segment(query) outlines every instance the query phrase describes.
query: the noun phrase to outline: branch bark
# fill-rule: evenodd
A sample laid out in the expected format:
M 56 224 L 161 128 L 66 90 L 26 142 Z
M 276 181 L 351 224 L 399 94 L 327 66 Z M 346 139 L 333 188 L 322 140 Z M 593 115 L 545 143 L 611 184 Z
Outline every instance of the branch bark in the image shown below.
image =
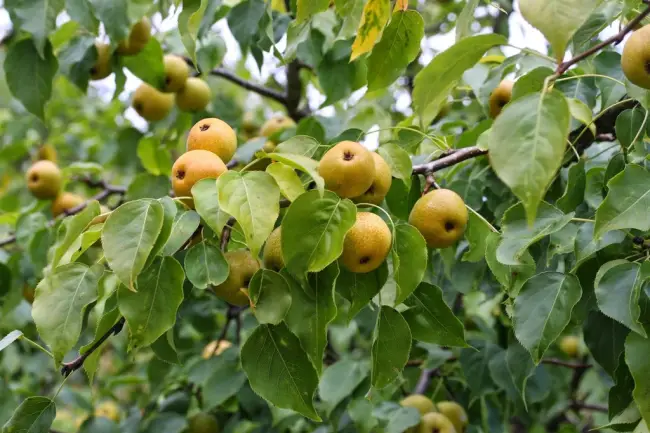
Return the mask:
M 417 165 L 413 167 L 413 174 L 429 174 L 454 165 L 469 159 L 487 154 L 489 151 L 474 147 L 469 147 L 450 151 L 438 159 L 424 164 Z

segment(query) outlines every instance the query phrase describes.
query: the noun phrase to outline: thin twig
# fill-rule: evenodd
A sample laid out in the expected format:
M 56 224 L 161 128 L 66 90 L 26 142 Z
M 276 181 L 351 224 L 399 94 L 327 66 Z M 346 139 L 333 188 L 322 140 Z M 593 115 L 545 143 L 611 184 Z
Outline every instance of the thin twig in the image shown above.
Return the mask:
M 415 388 L 414 389 L 413 394 L 424 394 L 429 386 L 433 375 L 436 369 L 423 369 L 420 375 L 419 379 Z
M 548 358 L 541 361 L 542 364 L 545 364 L 561 366 L 573 369 L 588 369 L 593 366 L 589 364 L 579 363 L 572 363 L 553 358 Z
M 479 156 L 487 154 L 487 150 L 481 149 L 477 147 L 468 147 L 453 151 L 436 160 L 423 164 L 417 165 L 413 167 L 413 174 L 429 174 L 454 165 L 469 159 Z
M 236 221 L 232 216 L 227 222 L 224 227 L 221 234 L 221 238 L 220 247 L 223 252 L 227 252 L 227 247 L 231 236 L 232 228 Z
M 585 403 L 585 402 L 576 401 L 571 404 L 571 408 L 575 410 L 585 410 L 597 412 L 601 412 L 608 413 L 608 407 L 603 405 Z
M 216 68 L 209 71 L 210 75 L 218 76 L 228 80 L 244 88 L 274 100 L 284 105 L 287 105 L 287 97 L 280 91 L 263 86 L 243 79 L 227 69 L 221 68 Z
M 61 373 L 65 378 L 75 371 L 82 367 L 86 359 L 93 353 L 112 335 L 117 335 L 122 330 L 125 323 L 125 318 L 121 317 L 116 324 L 112 327 L 96 342 L 85 352 L 72 361 L 67 363 L 63 363 L 63 367 L 61 369 Z
M 424 195 L 428 193 L 431 189 L 440 189 L 440 187 L 437 183 L 433 174 L 429 173 L 426 177 L 425 182 L 425 186 L 423 190 L 422 195 Z

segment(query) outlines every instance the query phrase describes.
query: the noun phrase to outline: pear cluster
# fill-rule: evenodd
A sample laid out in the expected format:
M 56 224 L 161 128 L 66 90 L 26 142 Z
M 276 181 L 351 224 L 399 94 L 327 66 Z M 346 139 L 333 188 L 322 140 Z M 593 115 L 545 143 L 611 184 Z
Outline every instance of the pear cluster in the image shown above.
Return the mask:
M 468 423 L 467 413 L 463 407 L 457 403 L 452 401 L 442 401 L 434 403 L 431 399 L 423 395 L 417 394 L 413 394 L 403 399 L 400 403 L 403 407 L 411 407 L 417 409 L 421 416 L 420 424 L 407 430 L 408 433 L 464 433 L 466 427 Z
M 45 145 L 39 149 L 37 156 L 37 161 L 33 163 L 27 171 L 25 176 L 25 180 L 28 188 L 34 197 L 43 200 L 51 200 L 51 212 L 54 218 L 84 203 L 84 198 L 78 194 L 62 191 L 63 181 L 63 176 L 61 171 L 56 162 L 56 150 L 50 145 Z

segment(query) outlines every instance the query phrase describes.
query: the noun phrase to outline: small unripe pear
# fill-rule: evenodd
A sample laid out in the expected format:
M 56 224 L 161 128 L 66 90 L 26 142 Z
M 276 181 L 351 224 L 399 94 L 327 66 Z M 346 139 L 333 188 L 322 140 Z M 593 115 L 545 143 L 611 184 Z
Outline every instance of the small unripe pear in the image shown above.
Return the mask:
M 164 58 L 165 80 L 165 85 L 164 92 L 178 92 L 184 87 L 189 75 L 189 67 L 186 61 L 181 57 L 174 55 L 165 55 Z
M 646 89 L 650 89 L 650 25 L 646 25 L 632 33 L 626 42 L 621 57 L 621 66 L 625 75 L 633 84 Z
M 176 104 L 181 111 L 199 111 L 205 109 L 212 97 L 210 88 L 204 80 L 196 77 L 191 77 L 186 80 L 184 87 L 176 93 Z
M 451 401 L 442 401 L 435 404 L 437 411 L 447 417 L 451 421 L 454 426 L 456 433 L 464 433 L 466 427 L 468 423 L 468 418 L 467 414 L 465 410 L 462 406 L 455 402 Z
M 489 101 L 489 110 L 491 118 L 496 118 L 500 114 L 502 110 L 510 101 L 512 97 L 512 93 L 514 82 L 510 80 L 503 80 L 494 90 L 490 96 Z
M 233 305 L 240 306 L 244 306 L 250 303 L 247 293 L 249 283 L 253 276 L 260 268 L 258 260 L 251 255 L 250 251 L 242 250 L 229 251 L 225 253 L 225 257 L 229 265 L 229 275 L 225 282 L 213 288 L 216 295 Z
M 580 356 L 580 339 L 575 336 L 566 336 L 561 339 L 559 344 L 561 351 L 570 357 L 574 358 Z
M 266 137 L 271 137 L 289 128 L 295 127 L 296 123 L 290 117 L 286 116 L 275 116 L 265 122 L 262 126 L 260 130 L 260 135 Z
M 118 43 L 117 53 L 121 55 L 134 55 L 140 52 L 147 44 L 151 36 L 151 23 L 148 17 L 144 17 L 134 24 L 127 39 Z
M 61 188 L 62 180 L 62 175 L 60 170 L 56 164 L 47 160 L 42 160 L 34 163 L 28 170 L 26 174 L 26 180 L 28 188 L 33 195 L 40 199 L 53 199 L 57 197 Z
M 276 271 L 282 269 L 285 265 L 282 253 L 281 244 L 281 227 L 277 227 L 267 239 L 263 252 L 263 261 L 266 268 Z
M 51 205 L 51 211 L 53 216 L 56 217 L 80 205 L 85 202 L 85 199 L 80 195 L 68 192 L 63 192 L 56 197 L 53 201 Z
M 174 97 L 172 94 L 167 94 L 159 91 L 153 87 L 143 82 L 136 90 L 133 97 L 132 105 L 135 111 L 143 118 L 148 121 L 159 121 L 166 117 L 173 107 Z
M 377 205 L 381 204 L 390 189 L 392 182 L 391 168 L 381 156 L 377 152 L 372 152 L 372 156 L 375 164 L 375 175 L 372 183 L 368 190 L 363 194 L 352 199 L 355 203 L 369 203 Z
M 404 407 L 411 407 L 415 408 L 419 411 L 421 415 L 431 412 L 435 410 L 432 400 L 425 396 L 420 394 L 413 394 L 406 397 L 400 401 L 400 405 Z
M 95 42 L 95 47 L 97 51 L 97 59 L 94 65 L 90 71 L 90 76 L 92 80 L 99 80 L 103 79 L 107 77 L 112 73 L 111 54 L 111 49 L 109 44 L 99 42 Z

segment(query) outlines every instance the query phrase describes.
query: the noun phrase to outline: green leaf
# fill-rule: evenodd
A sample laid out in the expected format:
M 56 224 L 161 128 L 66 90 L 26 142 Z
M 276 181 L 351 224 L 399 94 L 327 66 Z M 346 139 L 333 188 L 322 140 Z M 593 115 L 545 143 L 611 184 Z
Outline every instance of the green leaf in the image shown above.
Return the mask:
M 278 273 L 268 269 L 259 269 L 253 276 L 249 284 L 249 295 L 252 302 L 252 309 L 259 323 L 277 325 L 284 319 L 288 312 L 292 302 L 291 288 L 284 277 Z
M 460 13 L 456 22 L 456 42 L 457 42 L 471 34 L 471 26 L 474 21 L 474 17 L 475 11 L 479 4 L 479 0 L 468 0 Z
M 601 0 L 596 1 L 592 0 L 520 0 L 519 9 L 524 18 L 534 27 L 541 31 L 549 42 L 556 56 L 557 63 L 561 63 L 563 59 L 569 42 L 575 33 L 595 9 Z M 571 14 L 566 12 L 571 10 Z
M 510 296 L 516 296 L 522 286 L 528 278 L 535 274 L 536 268 L 535 261 L 527 250 L 521 257 L 521 264 L 512 266 L 502 264 L 497 258 L 497 251 L 502 238 L 498 233 L 491 233 L 486 240 L 486 261 L 494 276 Z
M 467 228 L 465 236 L 469 244 L 469 249 L 463 254 L 462 261 L 479 262 L 484 258 L 486 253 L 487 239 L 494 229 L 489 222 L 473 209 L 469 208 L 469 216 Z
M 535 93 L 543 90 L 545 81 L 548 76 L 553 75 L 554 71 L 550 68 L 545 66 L 541 66 L 534 69 L 517 79 L 513 88 L 511 101 L 513 101 L 531 93 Z
M 229 272 L 229 266 L 221 250 L 209 240 L 204 240 L 188 250 L 184 260 L 184 265 L 187 278 L 193 285 L 199 289 L 207 289 L 210 285 L 216 286 L 222 283 L 227 279 Z
M 196 183 L 192 188 L 192 194 L 194 201 L 196 211 L 210 228 L 217 233 L 221 233 L 230 216 L 221 207 L 219 201 L 218 191 L 216 186 L 215 179 L 203 179 Z
M 648 277 L 647 265 L 641 265 L 623 260 L 614 260 L 605 264 L 599 269 L 594 282 L 595 293 L 599 308 L 606 315 L 624 325 L 629 329 L 644 337 L 648 336 L 640 320 L 641 310 L 639 303 L 642 282 Z
M 189 240 L 199 227 L 200 223 L 200 216 L 194 211 L 185 211 L 176 213 L 172 226 L 170 235 L 165 244 L 162 250 L 162 255 L 173 255 Z
M 424 68 L 416 75 L 413 96 L 413 103 L 420 118 L 420 123 L 424 125 L 429 124 L 435 117 L 464 72 L 474 66 L 489 49 L 495 46 L 507 44 L 506 38 L 501 35 L 490 34 L 467 37 L 438 55 Z
M 209 0 L 183 0 L 182 10 L 178 18 L 178 29 L 184 46 L 189 56 L 195 65 L 197 64 L 196 51 L 196 42 L 198 33 L 207 7 L 210 2 Z
M 527 407 L 526 398 L 526 386 L 529 379 L 533 374 L 535 370 L 535 365 L 532 360 L 529 353 L 523 346 L 516 342 L 511 342 L 508 346 L 507 350 L 496 354 L 489 363 L 490 374 L 493 380 L 500 388 L 504 389 L 511 400 L 523 402 L 525 407 Z
M 349 271 L 343 267 L 340 268 L 340 273 L 336 282 L 336 291 L 351 303 L 348 313 L 347 320 L 350 321 L 377 295 L 386 282 L 388 277 L 388 266 L 385 261 L 380 267 L 373 271 L 366 273 L 356 273 Z
M 106 260 L 121 282 L 131 290 L 135 290 L 134 280 L 143 269 L 160 233 L 163 226 L 164 214 L 164 208 L 159 201 L 142 199 L 126 203 L 113 211 L 107 219 L 102 231 L 102 243 Z
M 633 394 L 634 400 L 644 421 L 650 423 L 650 381 L 648 375 L 649 374 L 647 366 L 650 355 L 650 340 L 642 337 L 637 334 L 630 333 L 625 342 L 625 360 L 634 379 L 635 384 Z
M 405 150 L 396 144 L 392 143 L 387 143 L 378 148 L 377 152 L 384 159 L 391 169 L 392 178 L 393 177 L 403 180 L 407 187 L 411 188 L 412 162 L 410 156 Z
M 168 256 L 156 258 L 150 267 L 140 274 L 137 279 L 138 292 L 132 292 L 122 285 L 118 290 L 118 300 L 119 310 L 126 319 L 130 332 L 130 349 L 134 349 L 149 346 L 174 325 L 177 311 L 183 299 L 183 284 L 185 277 L 182 266 L 174 258 Z
M 368 372 L 368 365 L 364 362 L 347 359 L 343 359 L 327 367 L 324 372 L 319 383 L 319 393 L 320 399 L 324 402 L 330 414 L 336 406 L 353 393 L 358 386 L 367 378 Z
M 395 305 L 399 304 L 409 297 L 422 281 L 427 265 L 427 258 L 428 256 L 426 242 L 418 230 L 414 227 L 405 223 L 395 225 L 392 250 L 393 266 L 393 277 L 397 286 L 397 293 L 395 301 Z
M 266 10 L 266 4 L 261 0 L 245 0 L 231 9 L 227 19 L 229 28 L 235 38 L 238 42 L 243 52 L 246 52 L 252 41 L 253 36 L 257 33 L 259 24 Z
M 163 207 L 164 214 L 163 219 L 163 224 L 146 264 L 145 267 L 151 264 L 155 256 L 160 255 L 171 234 L 172 229 L 176 215 L 177 215 L 179 206 L 177 204 L 173 199 L 168 196 L 165 196 L 157 200 Z
M 571 165 L 568 171 L 568 179 L 564 195 L 557 200 L 556 205 L 562 212 L 568 213 L 575 210 L 579 205 L 583 203 L 585 194 L 586 184 L 585 161 L 581 158 L 580 161 Z
M 241 173 L 233 171 L 228 171 L 219 177 L 217 181 L 217 187 L 220 205 L 226 212 L 234 217 L 243 230 L 247 245 L 253 256 L 257 256 L 262 246 L 273 229 L 279 214 L 280 189 L 275 183 L 270 175 L 264 172 L 247 172 Z
M 16 28 L 31 34 L 38 53 L 41 58 L 46 58 L 46 46 L 48 43 L 48 37 L 56 28 L 56 17 L 61 11 L 64 5 L 63 0 L 22 0 L 18 2 L 10 2 L 6 5 L 10 12 Z
M 495 121 L 490 132 L 488 145 L 490 154 L 490 163 L 498 176 L 524 204 L 529 225 L 533 224 L 540 203 L 562 163 L 570 124 L 570 115 L 568 103 L 563 95 L 556 90 L 544 95 L 540 93 L 530 94 L 508 104 Z
M 170 175 L 172 164 L 169 153 L 163 148 L 159 146 L 160 142 L 158 139 L 152 136 L 143 138 L 138 142 L 137 153 L 139 159 L 145 169 L 152 175 Z
M 68 14 L 73 22 L 80 24 L 92 33 L 97 33 L 99 23 L 93 14 L 88 0 L 65 0 L 65 10 Z
M 305 189 L 299 177 L 293 168 L 280 162 L 270 164 L 266 169 L 266 172 L 272 176 L 278 185 L 283 196 L 287 198 L 289 201 L 293 201 L 305 191 Z
M 163 52 L 159 42 L 156 38 L 151 37 L 146 45 L 141 51 L 134 55 L 124 56 L 122 60 L 123 65 L 136 76 L 153 87 L 159 89 L 165 88 L 165 73 L 163 61 Z M 179 28 L 180 26 L 180 17 L 179 19 Z
M 489 373 L 489 364 L 497 355 L 503 351 L 500 347 L 490 342 L 481 340 L 470 341 L 472 348 L 466 348 L 461 350 L 459 359 L 465 378 L 470 389 L 473 399 L 492 393 L 498 389 Z
M 598 311 L 590 311 L 583 328 L 584 341 L 595 361 L 613 378 L 615 377 L 615 372 L 618 367 L 620 357 L 624 350 L 625 340 L 630 331 L 627 328 L 616 321 Z
M 105 30 L 112 41 L 117 42 L 123 41 L 128 37 L 130 30 L 130 24 L 128 16 L 128 5 L 127 0 L 111 0 L 109 3 L 104 0 L 88 0 L 91 4 L 94 15 L 104 24 Z
M 2 433 L 48 433 L 56 415 L 56 407 L 54 402 L 48 398 L 37 396 L 26 398 L 16 410 L 9 421 L 3 426 Z
M 31 39 L 23 39 L 10 46 L 4 61 L 4 67 L 7 86 L 15 98 L 19 100 L 28 111 L 40 118 L 44 119 L 44 106 L 51 96 L 53 79 L 58 69 L 58 62 L 52 51 L 52 45 L 46 41 L 42 57 Z
M 156 199 L 160 198 L 167 197 L 171 186 L 170 178 L 162 175 L 156 176 L 144 172 L 138 174 L 134 177 L 127 190 L 126 196 L 126 200 L 131 201 L 131 200 L 148 199 L 152 198 Z
M 60 261 L 70 254 L 70 249 L 74 246 L 75 251 L 78 248 L 75 243 L 93 219 L 100 214 L 100 204 L 96 201 L 92 201 L 86 205 L 84 209 L 76 215 L 65 218 L 59 227 L 57 235 L 58 240 L 54 246 L 54 252 L 51 263 L 51 268 L 54 269 L 60 264 L 67 264 Z
M 97 51 L 95 47 L 95 37 L 88 35 L 79 35 L 70 41 L 70 42 L 58 55 L 61 72 L 84 93 L 87 91 L 88 84 L 90 77 L 90 72 L 97 60 Z
M 616 136 L 622 147 L 629 148 L 634 144 L 642 140 L 645 134 L 646 124 L 645 110 L 639 109 L 629 109 L 620 113 L 616 118 L 615 129 Z
M 532 226 L 528 224 L 523 204 L 519 203 L 508 209 L 504 215 L 502 222 L 502 228 L 503 238 L 496 252 L 496 258 L 500 263 L 508 265 L 522 265 L 521 259 L 530 246 L 547 236 L 560 230 L 570 222 L 574 214 L 572 213 L 566 215 L 556 208 L 546 202 L 542 202 Z
M 424 342 L 446 346 L 467 347 L 464 335 L 464 329 L 462 324 L 445 302 L 442 295 L 442 291 L 439 287 L 426 283 L 421 283 L 417 289 L 404 303 L 410 308 L 402 313 L 404 318 L 407 322 L 414 339 Z
M 334 295 L 334 289 L 339 272 L 338 263 L 334 263 L 318 273 L 310 274 L 306 284 L 301 285 L 284 269 L 280 272 L 289 285 L 291 292 L 291 306 L 285 318 L 285 322 L 298 339 L 312 361 L 319 375 L 322 371 L 324 350 L 327 344 L 327 328 L 337 315 L 337 308 Z
M 595 69 L 595 73 L 616 79 L 622 82 L 626 81 L 621 66 L 621 54 L 614 51 L 603 51 L 596 56 L 593 60 L 593 64 Z M 597 81 L 600 89 L 601 97 L 601 106 L 607 107 L 617 102 L 622 99 L 626 92 L 625 85 L 607 78 L 602 78 Z
M 596 126 L 593 122 L 593 114 L 589 106 L 582 101 L 576 98 L 568 98 L 567 101 L 569 105 L 570 112 L 572 117 L 584 125 L 595 135 L 597 131 L 596 130 Z
M 327 190 L 322 198 L 318 191 L 309 191 L 296 199 L 289 207 L 282 222 L 282 227 L 290 228 L 282 231 L 281 241 L 283 258 L 288 269 L 295 277 L 302 278 L 306 272 L 320 272 L 339 257 L 343 250 L 343 242 L 346 234 L 354 224 L 356 220 L 356 206 L 349 200 L 340 198 L 335 194 Z
M 372 50 L 377 41 L 380 37 L 383 30 L 390 17 L 391 10 L 389 0 L 368 0 L 364 7 L 360 24 L 354 41 L 352 47 L 350 62 L 354 61 L 358 57 Z
M 371 354 L 372 358 L 371 381 L 373 387 L 381 389 L 393 382 L 399 375 L 405 366 L 408 360 L 411 347 L 411 332 L 408 324 L 404 317 L 396 310 L 387 306 L 382 306 L 378 313 L 378 318 L 374 334 Z
M 160 413 L 157 413 L 147 420 L 146 428 L 139 430 L 143 433 L 181 433 L 187 429 L 188 420 L 185 414 L 182 415 L 174 412 L 164 412 Z
M 623 171 L 611 179 L 608 184 L 609 191 L 605 199 L 596 211 L 594 236 L 599 239 L 605 232 L 616 229 L 633 228 L 643 231 L 650 231 L 650 216 L 647 212 L 650 202 L 650 173 L 640 165 L 628 164 Z
M 23 332 L 19 330 L 13 330 L 8 334 L 1 339 L 0 340 L 0 351 L 4 350 L 5 348 L 15 341 L 19 339 L 23 336 Z
M 309 136 L 299 135 L 290 138 L 277 146 L 274 153 L 281 153 L 299 155 L 309 158 L 312 158 L 318 151 L 320 144 L 317 140 Z
M 89 266 L 79 263 L 71 263 L 57 268 L 37 286 L 36 297 L 33 305 L 32 314 L 42 339 L 51 347 L 56 363 L 60 363 L 67 352 L 72 349 L 77 342 L 81 333 L 83 314 L 87 305 L 97 299 L 97 287 L 104 270 L 102 265 Z
M 514 307 L 513 325 L 515 334 L 520 343 L 529 351 L 534 362 L 538 364 L 549 347 L 561 334 L 571 319 L 571 312 L 582 296 L 582 289 L 579 281 L 575 275 L 556 272 L 543 272 L 532 277 L 524 284 L 515 300 Z
M 96 328 L 93 341 L 84 346 L 80 350 L 80 354 L 86 353 L 97 342 L 116 324 L 120 317 L 120 312 L 117 303 L 117 291 L 111 290 L 106 299 L 100 299 L 93 310 L 99 312 L 99 317 Z M 87 357 L 84 363 L 84 368 L 91 384 L 98 368 L 100 357 L 102 350 L 96 350 Z
M 324 180 L 320 175 L 318 171 L 318 162 L 310 158 L 300 155 L 284 153 L 273 153 L 268 155 L 268 157 L 275 161 L 278 161 L 310 175 L 315 182 L 317 191 L 322 195 L 324 191 Z
M 171 329 L 161 336 L 153 343 L 152 342 L 151 348 L 158 358 L 168 363 L 176 365 L 181 365 L 181 363 L 175 346 L 173 333 L 173 329 Z
M 588 222 L 581 225 L 577 233 L 575 245 L 576 263 L 575 267 L 577 267 L 590 258 L 597 252 L 610 245 L 621 243 L 625 238 L 625 232 L 616 230 L 609 231 L 599 238 L 594 238 L 594 223 Z
M 327 10 L 329 6 L 330 2 L 329 0 L 297 0 L 297 22 L 305 21 L 313 17 L 317 13 Z
M 368 90 L 373 91 L 387 87 L 395 81 L 405 69 L 416 57 L 420 50 L 420 43 L 424 35 L 424 21 L 421 15 L 415 10 L 393 12 L 390 23 L 384 31 L 381 39 L 375 46 L 367 61 L 368 77 Z
M 313 397 L 318 385 L 318 375 L 298 339 L 285 324 L 278 325 L 261 325 L 257 327 L 243 345 L 241 352 L 241 363 L 253 390 L 262 397 L 278 407 L 293 410 L 315 421 L 321 420 L 313 405 Z
M 235 362 L 228 362 L 222 361 L 217 366 L 207 380 L 202 388 L 205 407 L 217 407 L 225 403 L 228 399 L 237 394 L 246 382 L 246 375 Z

